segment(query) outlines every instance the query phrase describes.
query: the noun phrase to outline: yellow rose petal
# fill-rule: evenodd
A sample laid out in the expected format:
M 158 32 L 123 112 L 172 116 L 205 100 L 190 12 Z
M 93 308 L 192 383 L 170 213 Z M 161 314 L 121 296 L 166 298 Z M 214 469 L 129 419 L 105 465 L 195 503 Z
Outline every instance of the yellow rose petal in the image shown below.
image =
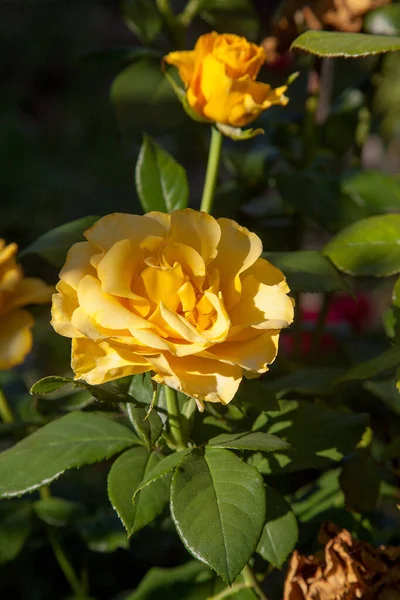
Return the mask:
M 148 236 L 164 237 L 165 233 L 164 227 L 155 219 L 137 215 L 118 213 L 113 213 L 100 219 L 89 229 L 84 234 L 87 240 L 99 248 L 105 251 L 109 250 L 116 242 L 125 239 L 131 240 L 135 244 L 139 244 Z
M 96 272 L 90 262 L 91 257 L 94 253 L 92 246 L 87 242 L 80 242 L 73 245 L 67 254 L 66 261 L 59 274 L 61 280 L 62 280 L 76 291 L 80 282 L 86 275 L 96 276 Z
M 211 358 L 225 361 L 233 365 L 239 365 L 245 369 L 259 373 L 265 373 L 268 369 L 268 365 L 274 361 L 277 355 L 279 338 L 279 331 L 268 331 L 260 334 L 247 341 L 233 342 L 227 341 L 221 344 L 215 345 L 204 353 Z
M 74 339 L 72 342 L 72 355 L 71 366 L 75 374 L 75 379 L 83 379 L 88 383 L 92 385 L 99 385 L 118 378 L 145 372 L 152 368 L 145 358 L 130 351 L 112 345 L 106 342 L 94 342 L 88 339 Z
M 17 309 L 0 318 L 0 370 L 6 370 L 22 363 L 32 347 L 32 335 L 31 330 L 34 320 L 28 311 Z
M 171 227 L 169 235 L 169 241 L 181 243 L 194 249 L 202 258 L 206 266 L 216 256 L 221 234 L 220 228 L 216 220 L 208 214 L 190 209 L 186 209 L 181 211 L 174 211 L 171 215 Z
M 253 265 L 262 252 L 262 244 L 260 238 L 255 234 L 240 226 L 235 222 L 229 219 L 222 218 L 217 220 L 221 228 L 221 239 L 218 248 L 218 255 L 210 267 L 218 269 L 220 276 L 220 288 L 223 294 L 224 301 L 225 305 L 229 311 L 239 300 L 241 291 L 241 283 L 238 276 L 252 265 Z
M 143 254 L 138 247 L 134 244 L 132 240 L 124 239 L 115 243 L 105 254 L 98 264 L 97 269 L 98 278 L 100 279 L 102 290 L 108 294 L 129 298 L 136 296 L 131 289 L 133 279 L 137 277 L 143 267 Z
M 187 357 L 182 360 L 168 356 L 149 357 L 149 361 L 158 372 L 154 380 L 161 382 L 198 400 L 202 406 L 204 401 L 211 402 L 219 402 L 226 405 L 232 400 L 238 389 L 242 376 L 242 371 L 240 367 L 224 364 L 217 360 L 211 360 L 193 356 Z
M 72 325 L 71 321 L 73 313 L 79 306 L 77 294 L 73 288 L 61 280 L 55 288 L 60 292 L 53 295 L 51 312 L 52 316 L 51 324 L 57 333 L 66 337 L 74 338 L 75 337 L 81 337 L 84 335 Z

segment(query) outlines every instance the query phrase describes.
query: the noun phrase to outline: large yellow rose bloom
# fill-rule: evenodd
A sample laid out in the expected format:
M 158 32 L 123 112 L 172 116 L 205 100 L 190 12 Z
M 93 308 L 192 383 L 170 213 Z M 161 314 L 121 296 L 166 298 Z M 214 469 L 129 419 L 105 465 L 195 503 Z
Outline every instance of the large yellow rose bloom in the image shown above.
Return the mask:
M 17 245 L 13 243 L 6 246 L 5 241 L 0 238 L 0 370 L 5 370 L 22 363 L 32 347 L 32 335 L 31 330 L 34 320 L 31 314 L 22 307 L 32 304 L 39 304 L 49 302 L 54 288 L 45 284 L 42 280 L 35 278 L 24 278 L 22 269 L 16 262 L 15 257 L 18 249 Z
M 266 372 L 276 357 L 280 330 L 293 322 L 293 306 L 283 274 L 260 256 L 263 246 L 258 236 L 228 218 L 215 219 L 207 213 L 187 209 L 167 214 L 152 211 L 144 216 L 116 213 L 104 217 L 84 233 L 87 241 L 76 244 L 70 249 L 57 286 L 58 293 L 53 296 L 52 324 L 57 332 L 72 339 L 72 367 L 77 378 L 92 384 L 99 384 L 124 376 L 151 371 L 156 372 L 152 379 L 194 397 L 201 409 L 204 401 L 227 403 L 234 397 L 243 375 L 252 376 Z
M 255 120 L 261 112 L 276 104 L 287 105 L 288 99 L 284 94 L 288 86 L 283 86 L 274 90 L 270 85 L 255 81 L 261 67 L 266 60 L 266 53 L 263 48 L 247 41 L 245 38 L 232 34 L 219 34 L 212 32 L 199 37 L 193 51 L 178 51 L 169 53 L 165 58 L 166 62 L 177 67 L 187 90 L 187 100 L 190 106 L 198 115 L 211 121 L 239 128 L 245 126 Z

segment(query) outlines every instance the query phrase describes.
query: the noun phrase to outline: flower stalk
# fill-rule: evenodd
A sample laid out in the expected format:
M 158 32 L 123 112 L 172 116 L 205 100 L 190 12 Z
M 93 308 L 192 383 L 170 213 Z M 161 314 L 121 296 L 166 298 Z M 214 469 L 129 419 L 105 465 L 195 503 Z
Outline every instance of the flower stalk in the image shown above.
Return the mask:
M 14 417 L 10 407 L 7 401 L 4 391 L 0 381 L 0 415 L 2 420 L 4 424 L 9 424 L 14 422 Z
M 202 198 L 200 208 L 201 211 L 211 214 L 213 204 L 216 185 L 217 181 L 221 155 L 223 135 L 216 127 L 211 127 L 211 137 L 206 175 Z
M 181 417 L 178 397 L 175 389 L 165 386 L 165 391 L 168 415 L 171 442 L 176 446 L 176 450 L 181 450 L 187 447 L 187 444 L 182 429 Z

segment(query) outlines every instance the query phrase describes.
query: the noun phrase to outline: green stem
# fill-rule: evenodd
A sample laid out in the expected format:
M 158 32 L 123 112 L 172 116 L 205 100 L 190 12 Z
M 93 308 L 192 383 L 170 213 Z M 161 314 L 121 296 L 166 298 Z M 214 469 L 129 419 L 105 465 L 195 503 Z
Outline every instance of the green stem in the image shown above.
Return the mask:
M 250 588 L 249 587 L 246 583 L 243 583 L 239 584 L 235 584 L 230 587 L 226 588 L 216 595 L 207 598 L 207 600 L 223 600 L 226 598 L 231 597 L 235 595 L 240 591 L 246 589 Z
M 14 417 L 10 407 L 8 403 L 2 387 L 0 381 L 0 415 L 3 422 L 9 424 L 14 422 Z
M 247 585 L 252 588 L 260 600 L 268 600 L 267 596 L 262 589 L 257 580 L 255 576 L 251 567 L 247 564 L 244 568 L 242 573 L 243 573 L 244 580 Z
M 189 0 L 181 13 L 178 17 L 180 22 L 183 27 L 188 28 L 193 20 L 201 9 L 202 0 Z
M 59 566 L 75 595 L 79 598 L 83 598 L 87 596 L 86 589 L 81 583 L 71 563 L 68 558 L 66 553 L 60 541 L 56 532 L 49 527 L 48 526 L 47 531 L 48 538 L 54 554 Z M 44 486 L 39 489 L 40 498 L 43 500 L 49 499 L 51 495 L 49 486 Z
M 59 565 L 63 573 L 75 595 L 82 598 L 86 596 L 86 594 L 65 552 L 55 532 L 48 528 L 48 536 L 50 544 Z
M 200 209 L 200 210 L 210 214 L 211 213 L 219 168 L 222 147 L 223 135 L 216 127 L 212 127 L 211 139 L 210 143 L 208 161 L 206 175 Z
M 183 433 L 181 425 L 180 407 L 176 390 L 166 386 L 165 391 L 168 414 L 169 427 L 171 440 L 178 451 L 187 447 L 187 445 Z
M 333 296 L 333 293 L 326 293 L 324 296 L 323 303 L 320 310 L 311 343 L 310 354 L 312 358 L 316 358 L 325 329 L 325 323 L 329 310 Z
M 166 27 L 166 31 L 171 42 L 174 47 L 179 50 L 184 48 L 184 36 L 185 30 L 181 23 L 176 16 L 172 10 L 170 4 L 169 0 L 156 0 L 156 4 L 159 11 L 163 17 Z

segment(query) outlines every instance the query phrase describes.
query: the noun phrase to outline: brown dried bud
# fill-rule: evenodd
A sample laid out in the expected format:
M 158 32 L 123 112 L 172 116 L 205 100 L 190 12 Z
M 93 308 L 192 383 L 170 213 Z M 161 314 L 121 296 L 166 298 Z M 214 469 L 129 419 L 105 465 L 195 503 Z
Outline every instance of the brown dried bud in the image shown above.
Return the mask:
M 366 600 L 400 600 L 400 547 L 382 547 L 378 549 L 365 542 L 354 539 L 346 529 L 341 530 L 331 523 L 327 523 L 321 527 L 319 539 L 325 546 L 324 550 L 317 555 L 305 557 L 300 555 L 297 551 L 293 553 L 285 583 L 284 594 L 284 600 L 351 600 L 359 598 Z

